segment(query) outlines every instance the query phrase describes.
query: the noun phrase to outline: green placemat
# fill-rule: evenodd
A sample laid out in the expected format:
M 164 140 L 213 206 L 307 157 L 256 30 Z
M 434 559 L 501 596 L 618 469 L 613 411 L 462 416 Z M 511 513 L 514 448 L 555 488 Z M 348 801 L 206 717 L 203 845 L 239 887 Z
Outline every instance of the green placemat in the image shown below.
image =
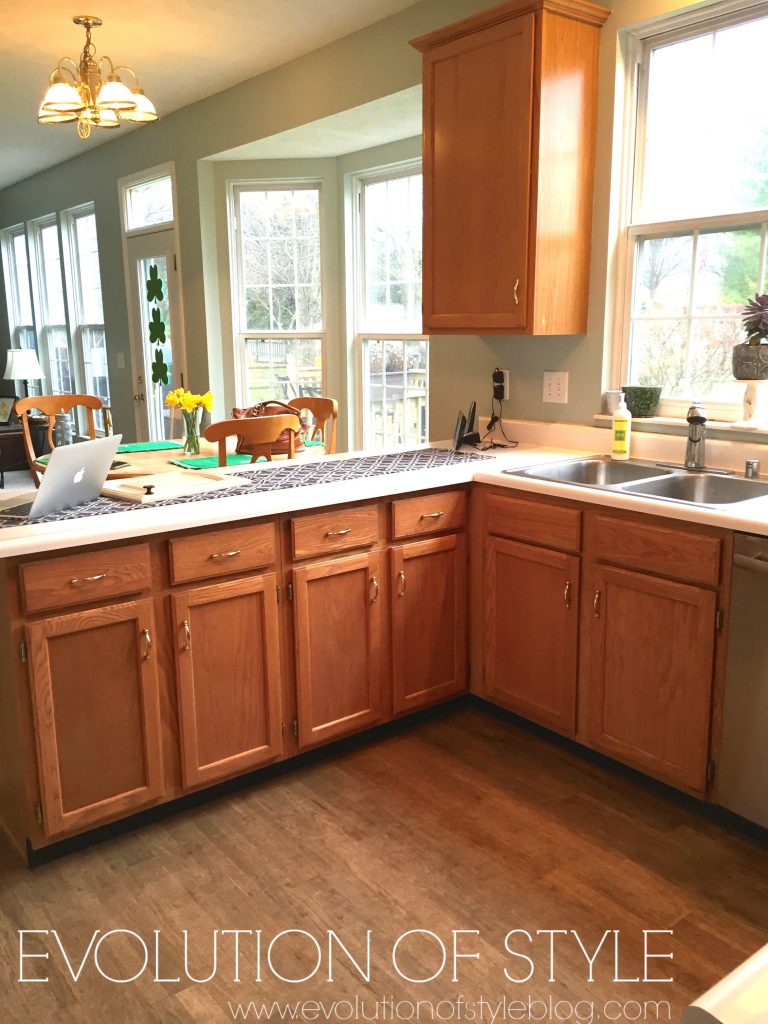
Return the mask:
M 205 457 L 201 456 L 179 460 L 169 460 L 170 464 L 185 468 L 197 470 L 202 469 L 219 468 L 218 456 L 213 456 Z M 227 455 L 227 466 L 235 466 L 250 463 L 252 459 L 250 455 L 232 453 Z M 262 457 L 256 461 L 262 461 Z
M 145 442 L 121 444 L 117 449 L 118 453 L 123 454 L 141 452 L 163 451 L 183 448 L 183 443 L 171 441 L 154 441 L 152 442 Z

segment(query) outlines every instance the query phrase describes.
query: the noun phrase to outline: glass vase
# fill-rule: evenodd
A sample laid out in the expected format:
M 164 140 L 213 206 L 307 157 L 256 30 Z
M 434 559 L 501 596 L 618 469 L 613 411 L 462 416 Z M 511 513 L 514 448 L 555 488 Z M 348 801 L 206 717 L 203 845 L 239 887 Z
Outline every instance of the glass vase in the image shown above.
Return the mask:
M 196 455 L 200 453 L 200 429 L 201 409 L 199 408 L 192 411 L 181 410 L 185 428 L 184 453 Z

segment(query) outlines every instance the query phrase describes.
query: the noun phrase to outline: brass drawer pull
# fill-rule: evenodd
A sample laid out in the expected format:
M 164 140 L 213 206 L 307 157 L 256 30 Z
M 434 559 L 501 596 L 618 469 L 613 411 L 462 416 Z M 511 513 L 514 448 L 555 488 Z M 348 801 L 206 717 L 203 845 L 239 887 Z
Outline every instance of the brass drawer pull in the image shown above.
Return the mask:
M 73 578 L 69 581 L 71 586 L 78 587 L 90 583 L 101 581 L 107 577 L 107 573 L 106 572 L 83 578 Z
M 518 290 L 520 281 L 518 277 L 515 282 L 513 289 L 513 294 L 515 305 L 519 305 L 519 299 Z
M 400 570 L 398 576 L 399 582 L 398 597 L 404 597 L 406 592 L 406 576 L 404 570 Z
M 209 556 L 210 560 L 215 560 L 233 558 L 238 556 L 242 553 L 240 549 L 235 549 L 235 550 L 219 553 L 214 553 Z
M 328 538 L 336 536 L 342 536 L 350 534 L 353 530 L 350 528 L 346 528 L 335 531 L 331 530 L 326 532 L 325 536 Z
M 423 513 L 421 516 L 421 520 L 434 518 L 436 519 L 441 517 L 445 514 L 444 511 L 437 511 L 439 512 L 427 513 Z
M 594 614 L 596 618 L 600 618 L 600 612 L 601 592 L 598 588 L 595 592 L 594 597 L 593 604 Z
M 568 580 L 565 585 L 564 592 L 564 602 L 566 609 L 570 610 L 571 606 L 571 582 L 572 581 Z
M 371 599 L 371 603 L 376 603 L 379 597 L 379 582 L 377 576 L 373 575 L 370 580 L 371 584 L 373 588 L 373 593 Z
M 182 624 L 185 640 L 181 651 L 188 652 L 191 648 L 191 634 L 190 623 L 188 619 L 185 619 Z
M 150 660 L 151 656 L 152 648 L 152 638 L 149 629 L 145 628 L 143 631 L 143 635 L 145 644 L 145 648 L 144 659 L 146 661 Z

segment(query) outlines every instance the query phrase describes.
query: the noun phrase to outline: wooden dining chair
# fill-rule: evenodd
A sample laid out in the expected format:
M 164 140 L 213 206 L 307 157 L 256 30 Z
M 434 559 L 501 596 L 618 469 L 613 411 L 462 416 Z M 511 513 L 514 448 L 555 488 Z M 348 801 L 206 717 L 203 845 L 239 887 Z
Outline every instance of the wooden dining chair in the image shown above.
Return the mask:
M 290 460 L 295 457 L 295 438 L 302 428 L 298 416 L 286 414 L 282 415 L 223 420 L 213 423 L 205 428 L 204 436 L 209 442 L 218 442 L 218 462 L 220 467 L 227 466 L 227 438 L 236 436 L 244 442 L 252 453 L 251 463 L 256 462 L 259 457 L 265 457 L 268 461 L 272 461 L 272 446 L 284 431 L 289 431 L 289 451 L 287 456 Z
M 56 413 L 70 413 L 79 406 L 86 409 L 87 431 L 90 439 L 96 439 L 94 411 L 103 410 L 103 403 L 98 397 L 85 394 L 68 394 L 66 395 L 53 395 L 33 396 L 17 400 L 15 409 L 22 422 L 24 447 L 26 457 L 36 488 L 39 487 L 42 473 L 36 466 L 37 458 L 32 440 L 29 418 L 34 410 L 48 418 L 47 437 L 49 447 L 54 448 L 53 433 Z
M 290 400 L 292 405 L 301 411 L 306 410 L 311 412 L 315 420 L 315 425 L 310 440 L 322 439 L 325 447 L 326 454 L 334 454 L 336 450 L 336 437 L 338 413 L 338 402 L 334 399 L 323 397 L 300 397 Z

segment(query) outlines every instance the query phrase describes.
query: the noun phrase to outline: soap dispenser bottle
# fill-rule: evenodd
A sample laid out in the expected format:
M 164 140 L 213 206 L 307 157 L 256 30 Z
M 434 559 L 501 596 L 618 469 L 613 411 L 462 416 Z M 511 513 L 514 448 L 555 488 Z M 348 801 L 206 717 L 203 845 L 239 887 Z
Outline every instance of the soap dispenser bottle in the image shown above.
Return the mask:
M 612 444 L 611 457 L 615 460 L 628 460 L 630 456 L 630 443 L 632 420 L 632 416 L 626 404 L 624 392 L 621 392 L 617 406 L 613 415 L 612 426 Z

